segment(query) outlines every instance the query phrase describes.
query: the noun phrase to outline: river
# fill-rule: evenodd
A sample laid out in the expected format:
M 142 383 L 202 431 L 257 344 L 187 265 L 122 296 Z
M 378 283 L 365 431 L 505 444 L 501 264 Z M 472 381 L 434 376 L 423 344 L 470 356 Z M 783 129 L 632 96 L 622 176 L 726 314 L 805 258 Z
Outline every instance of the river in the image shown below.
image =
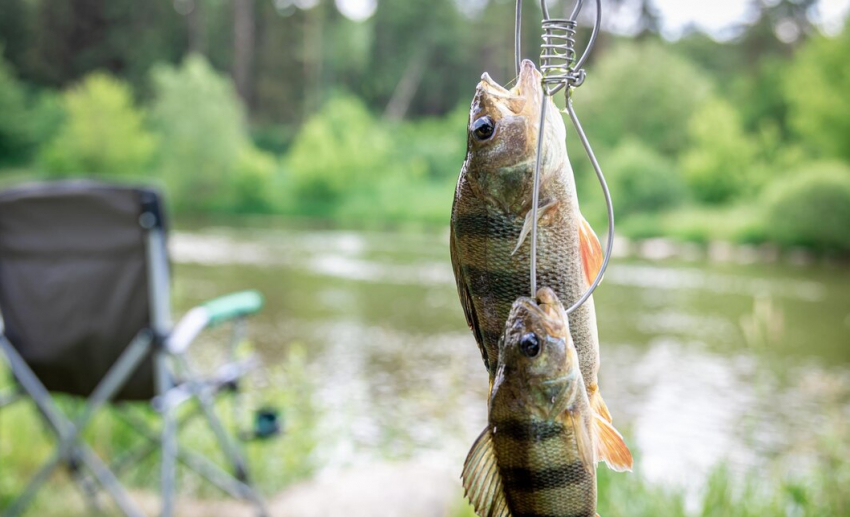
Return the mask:
M 487 375 L 458 301 L 449 258 L 447 232 L 373 232 L 285 227 L 268 221 L 196 227 L 176 231 L 171 240 L 177 307 L 182 310 L 210 297 L 249 287 L 263 291 L 268 305 L 252 324 L 252 339 L 267 365 L 283 362 L 294 342 L 305 348 L 307 373 L 317 386 L 312 396 L 320 414 L 316 458 L 323 469 L 347 468 L 376 461 L 410 459 L 459 472 L 467 451 L 486 422 Z M 602 354 L 600 386 L 617 425 L 637 454 L 638 469 L 648 478 L 665 483 L 697 484 L 721 460 L 734 469 L 748 470 L 770 462 L 801 470 L 827 431 L 846 436 L 850 410 L 850 270 L 838 266 L 746 265 L 700 261 L 645 261 L 615 258 L 595 297 Z

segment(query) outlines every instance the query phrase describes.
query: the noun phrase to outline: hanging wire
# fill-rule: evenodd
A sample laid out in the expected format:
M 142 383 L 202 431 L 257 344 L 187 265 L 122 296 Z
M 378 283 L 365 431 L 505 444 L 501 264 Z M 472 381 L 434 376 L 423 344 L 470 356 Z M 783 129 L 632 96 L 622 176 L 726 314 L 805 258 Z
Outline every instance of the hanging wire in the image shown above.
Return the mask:
M 583 5 L 583 0 L 577 0 L 569 18 L 554 19 L 550 17 L 546 0 L 541 0 L 543 39 L 540 69 L 543 76 L 541 92 L 541 114 L 540 118 L 532 200 L 532 225 L 530 270 L 531 296 L 535 298 L 537 289 L 537 211 L 539 203 L 539 189 L 542 148 L 547 106 L 546 97 L 550 97 L 565 88 L 566 106 L 568 113 L 597 176 L 606 202 L 608 218 L 608 228 L 607 243 L 601 268 L 590 287 L 566 312 L 571 314 L 588 300 L 600 283 L 608 266 L 613 247 L 614 229 L 614 219 L 613 206 L 608 186 L 598 162 L 572 105 L 571 91 L 584 83 L 585 73 L 582 67 L 594 45 L 601 26 L 601 0 L 596 0 L 597 13 L 593 29 L 584 53 L 576 60 L 575 39 L 577 19 Z M 521 56 L 521 0 L 517 0 L 515 43 L 517 74 L 519 76 Z
M 515 52 L 515 64 L 516 76 L 519 76 L 521 69 L 521 63 L 522 59 L 521 54 L 521 44 L 522 22 L 522 0 L 517 0 L 516 4 L 515 23 L 515 44 L 514 48 Z

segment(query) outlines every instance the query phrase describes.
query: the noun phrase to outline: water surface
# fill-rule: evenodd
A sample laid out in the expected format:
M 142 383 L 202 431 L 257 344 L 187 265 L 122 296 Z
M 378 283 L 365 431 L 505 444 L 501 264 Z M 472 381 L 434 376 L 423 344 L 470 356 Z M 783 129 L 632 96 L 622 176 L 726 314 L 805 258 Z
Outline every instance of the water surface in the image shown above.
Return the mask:
M 293 343 L 303 344 L 320 414 L 318 461 L 325 470 L 390 459 L 413 459 L 460 472 L 464 456 L 486 421 L 487 374 L 458 302 L 449 257 L 447 233 L 406 233 L 295 229 L 266 224 L 261 227 L 211 226 L 176 232 L 171 241 L 178 309 L 233 290 L 258 287 L 266 296 L 267 306 L 253 324 L 253 340 L 268 365 L 283 361 Z M 722 460 L 741 470 L 769 463 L 803 470 L 826 432 L 846 435 L 850 408 L 850 270 L 827 266 L 744 265 L 695 262 L 647 262 L 615 258 L 596 297 L 602 360 L 600 386 L 618 427 L 639 453 L 639 469 L 655 481 L 698 484 L 709 469 Z

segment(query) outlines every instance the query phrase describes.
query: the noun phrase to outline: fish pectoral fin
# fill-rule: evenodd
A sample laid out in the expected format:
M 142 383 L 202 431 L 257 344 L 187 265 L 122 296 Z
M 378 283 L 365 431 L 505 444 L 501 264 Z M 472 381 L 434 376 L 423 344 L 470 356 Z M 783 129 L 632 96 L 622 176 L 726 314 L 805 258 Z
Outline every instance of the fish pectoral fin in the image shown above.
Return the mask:
M 596 446 L 597 445 L 596 451 L 600 461 L 605 461 L 609 468 L 618 472 L 631 471 L 633 466 L 633 458 L 630 451 L 619 432 L 599 414 L 594 414 L 595 427 L 597 436 Z
M 514 255 L 520 248 L 532 230 L 533 224 L 532 218 L 533 216 L 533 210 L 529 210 L 526 216 L 517 244 L 511 254 Z M 556 200 L 547 204 L 542 207 L 538 208 L 537 213 L 538 220 L 550 210 L 558 205 L 560 203 Z
M 612 422 L 612 418 L 610 412 L 597 387 L 592 388 L 593 393 L 589 395 L 591 407 L 596 414 L 600 416 L 605 420 L 610 423 Z
M 575 433 L 578 453 L 583 466 L 590 475 L 594 475 L 595 467 L 597 462 L 596 459 L 594 445 L 590 432 L 580 411 L 573 411 L 567 410 L 571 425 Z
M 501 478 L 497 463 L 490 430 L 487 426 L 475 441 L 466 459 L 461 477 L 466 497 L 472 505 L 477 515 L 484 517 L 512 517 L 508 509 Z
M 583 216 L 579 214 L 579 237 L 580 255 L 582 260 L 585 277 L 588 287 L 592 284 L 601 269 L 604 259 L 601 245 L 599 240 L 592 228 Z

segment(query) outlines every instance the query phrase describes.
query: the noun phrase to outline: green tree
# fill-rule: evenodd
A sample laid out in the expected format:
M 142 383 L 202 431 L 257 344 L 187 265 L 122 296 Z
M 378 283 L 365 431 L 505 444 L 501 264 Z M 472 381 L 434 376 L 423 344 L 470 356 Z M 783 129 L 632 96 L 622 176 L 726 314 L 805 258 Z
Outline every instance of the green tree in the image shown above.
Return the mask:
M 2 46 L 0 46 L 0 163 L 7 163 L 21 160 L 26 157 L 34 142 L 33 128 L 31 123 L 24 86 L 17 78 L 7 63 L 2 58 Z
M 850 80 L 850 67 L 848 63 L 848 50 L 850 46 L 850 30 L 846 29 L 836 38 L 816 37 L 807 42 L 785 71 L 784 91 L 790 108 L 790 122 L 793 129 L 807 145 L 826 156 L 850 160 Z
M 604 55 L 589 69 L 586 84 L 574 93 L 574 104 L 591 140 L 613 147 L 625 137 L 634 137 L 663 154 L 673 157 L 687 145 L 686 123 L 691 114 L 711 91 L 711 79 L 687 61 L 659 43 L 649 41 L 640 45 L 620 44 Z
M 178 67 L 163 65 L 155 68 L 152 72 L 155 95 L 152 113 L 155 126 L 161 136 L 159 171 L 167 186 L 176 209 L 194 212 L 213 211 L 267 212 L 272 209 L 273 196 L 269 190 L 278 166 L 274 158 L 254 148 L 248 137 L 243 106 L 230 79 L 217 73 L 201 55 L 191 55 Z
M 231 82 L 214 71 L 202 56 L 192 54 L 178 67 L 163 65 L 153 68 L 152 75 L 155 95 L 152 113 L 157 130 L 162 137 L 160 171 L 178 208 L 193 211 L 223 208 L 226 204 L 228 177 L 235 168 L 241 147 L 245 145 L 246 133 L 243 109 Z
M 380 125 L 357 98 L 346 95 L 336 95 L 326 102 L 322 109 L 305 123 L 294 141 L 286 162 L 288 170 L 298 196 L 298 201 L 304 209 L 314 210 L 326 214 L 332 211 L 350 188 L 369 184 L 394 171 L 392 163 L 392 139 L 386 128 Z
M 65 123 L 51 141 L 42 149 L 41 162 L 47 172 L 57 175 L 87 174 L 114 175 L 131 175 L 143 172 L 149 164 L 155 149 L 155 138 L 145 127 L 144 112 L 134 106 L 131 90 L 128 84 L 104 73 L 97 72 L 89 75 L 78 85 L 65 92 L 62 99 L 62 104 L 67 116 Z
M 749 173 L 753 168 L 753 162 L 756 152 L 755 146 L 743 129 L 739 114 L 731 104 L 719 98 L 712 98 L 707 101 L 693 114 L 688 123 L 687 134 L 690 138 L 690 146 L 683 156 L 681 162 L 684 176 L 694 195 L 699 200 L 710 203 L 723 203 L 748 190 L 752 183 Z

